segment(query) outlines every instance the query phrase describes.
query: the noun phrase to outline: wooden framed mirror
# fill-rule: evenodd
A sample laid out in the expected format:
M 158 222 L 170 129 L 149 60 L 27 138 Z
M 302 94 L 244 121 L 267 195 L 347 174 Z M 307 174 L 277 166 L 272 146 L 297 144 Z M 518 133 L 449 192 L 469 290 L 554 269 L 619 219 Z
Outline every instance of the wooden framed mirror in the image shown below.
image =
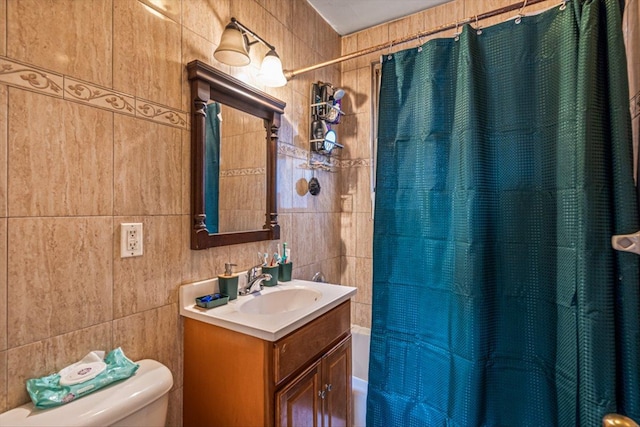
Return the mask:
M 191 249 L 198 250 L 218 246 L 279 239 L 280 235 L 277 214 L 277 145 L 281 116 L 284 112 L 285 103 L 238 80 L 196 59 L 187 65 L 191 97 L 191 212 L 192 218 Z M 219 186 L 221 181 L 215 182 L 215 174 L 207 170 L 207 118 L 210 110 L 231 118 L 226 122 L 235 123 L 234 129 L 244 129 L 241 133 L 250 139 L 233 138 L 234 147 L 220 145 L 219 153 L 231 153 L 227 157 L 253 157 L 252 161 L 261 162 L 264 157 L 264 165 L 225 165 L 225 177 L 252 176 L 251 188 L 247 189 L 247 181 L 243 186 L 245 191 L 237 191 L 233 185 L 228 186 L 226 196 L 215 194 L 220 199 L 212 204 L 210 190 L 213 185 Z M 255 212 L 226 211 L 222 216 L 220 212 L 231 200 L 239 206 L 264 207 L 264 220 L 262 227 L 249 225 L 244 221 L 218 228 L 219 216 L 236 219 L 248 216 L 255 216 Z M 225 139 L 225 118 L 221 118 L 217 144 L 222 144 Z M 262 123 L 264 130 L 256 132 L 256 126 L 252 119 Z M 207 205 L 211 211 L 216 209 L 211 206 L 219 206 L 219 212 L 207 212 Z M 218 109 L 209 108 L 212 101 L 219 105 Z M 211 156 L 211 138 L 209 144 L 209 159 Z M 219 165 L 224 165 L 224 159 L 220 159 Z M 211 224 L 209 228 L 207 218 Z

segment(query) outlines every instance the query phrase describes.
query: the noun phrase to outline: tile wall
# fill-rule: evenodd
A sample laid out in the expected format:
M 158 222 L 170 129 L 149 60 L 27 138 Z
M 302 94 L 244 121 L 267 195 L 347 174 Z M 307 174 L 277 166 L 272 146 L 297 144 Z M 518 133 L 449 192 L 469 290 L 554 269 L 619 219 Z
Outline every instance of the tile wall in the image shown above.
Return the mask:
M 0 412 L 28 401 L 24 380 L 60 369 L 94 349 L 109 349 L 119 345 L 134 359 L 152 357 L 168 365 L 174 376 L 168 425 L 181 425 L 182 385 L 182 329 L 177 306 L 178 286 L 213 276 L 230 260 L 244 269 L 253 263 L 256 251 L 273 251 L 274 244 L 260 243 L 193 251 L 189 250 L 189 95 L 185 65 L 195 58 L 207 62 L 288 103 L 280 133 L 278 168 L 278 202 L 283 239 L 293 248 L 294 277 L 307 278 L 321 270 L 329 281 L 359 287 L 351 316 L 355 324 L 371 325 L 372 224 L 370 195 L 371 65 L 381 54 L 376 53 L 295 77 L 285 88 L 265 89 L 256 82 L 257 66 L 265 52 L 258 44 L 251 50 L 252 66 L 241 69 L 221 65 L 211 57 L 223 28 L 232 15 L 276 46 L 286 69 L 296 69 L 510 4 L 513 0 L 456 0 L 408 17 L 340 38 L 304 0 L 13 0 L 0 0 Z M 338 128 L 339 141 L 346 146 L 332 171 L 307 169 L 309 120 L 307 106 L 310 83 L 319 80 L 340 85 L 348 92 L 341 105 L 346 114 Z M 143 222 L 145 256 L 125 259 L 119 258 L 119 223 Z M 319 179 L 322 189 L 318 197 L 309 195 L 306 185 L 312 175 Z M 635 7 L 626 19 L 638 28 L 638 0 L 629 0 Z M 549 0 L 526 10 L 542 10 L 558 2 Z M 483 27 L 507 19 L 507 15 L 480 22 Z M 417 42 L 392 48 L 396 50 L 416 46 Z M 438 36 L 451 37 L 452 30 Z
M 279 150 L 279 204 L 283 238 L 293 250 L 294 277 L 307 278 L 320 269 L 333 283 L 340 280 L 340 214 L 338 174 L 321 175 L 322 192 L 317 198 L 295 189 L 314 172 L 301 167 L 308 157 L 308 93 L 311 82 L 318 80 L 340 82 L 339 65 L 297 77 L 284 88 L 266 89 L 256 82 L 255 75 L 266 49 L 259 44 L 251 48 L 252 65 L 243 69 L 225 66 L 212 59 L 222 30 L 232 16 L 275 45 L 286 68 L 294 69 L 340 56 L 340 38 L 305 1 L 257 0 L 0 0 L 0 412 L 29 401 L 24 385 L 27 378 L 46 375 L 80 359 L 91 350 L 121 347 L 131 359 L 154 358 L 168 366 L 174 375 L 174 386 L 170 393 L 169 425 L 181 425 L 182 387 L 182 326 L 177 307 L 179 285 L 221 274 L 225 262 L 235 262 L 240 269 L 254 265 L 257 251 L 273 252 L 276 242 L 248 244 L 197 251 L 190 250 L 190 182 L 189 93 L 185 65 L 197 58 L 287 102 Z M 144 256 L 120 259 L 120 226 L 124 222 L 144 223 Z M 251 199 L 253 193 L 241 188 L 244 198 Z

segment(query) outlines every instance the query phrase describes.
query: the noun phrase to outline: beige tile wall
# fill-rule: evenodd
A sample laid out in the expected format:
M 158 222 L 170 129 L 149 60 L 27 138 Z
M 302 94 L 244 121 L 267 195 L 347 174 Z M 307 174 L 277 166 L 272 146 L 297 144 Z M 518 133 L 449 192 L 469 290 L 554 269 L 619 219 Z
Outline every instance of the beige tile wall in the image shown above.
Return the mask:
M 294 277 L 308 278 L 320 268 L 333 283 L 340 280 L 340 213 L 338 173 L 316 172 L 323 186 L 319 197 L 296 192 L 296 181 L 310 179 L 313 173 L 301 167 L 307 160 L 308 141 L 307 99 L 310 83 L 318 79 L 340 83 L 339 65 L 298 77 L 284 88 L 268 89 L 259 85 L 255 78 L 265 46 L 252 45 L 250 67 L 236 68 L 220 65 L 211 55 L 231 15 L 276 46 L 286 68 L 292 69 L 340 56 L 340 39 L 306 2 L 271 0 L 0 0 L 0 412 L 29 401 L 24 384 L 27 378 L 45 375 L 72 363 L 94 349 L 109 350 L 120 345 L 132 359 L 153 358 L 169 366 L 175 378 L 170 397 L 169 426 L 182 424 L 182 324 L 178 312 L 178 286 L 217 275 L 230 260 L 243 269 L 255 264 L 256 251 L 272 252 L 277 242 L 264 242 L 194 251 L 190 250 L 190 181 L 189 94 L 185 65 L 196 58 L 205 61 L 288 103 L 281 130 L 278 198 L 283 239 L 293 249 Z M 119 255 L 120 226 L 124 222 L 143 222 L 145 254 L 141 257 L 121 259 Z M 252 150 L 241 147 L 232 153 L 246 159 Z M 248 201 L 255 195 L 243 186 L 238 192 Z
M 273 251 L 274 244 L 256 243 L 194 251 L 189 250 L 190 142 L 188 128 L 189 97 L 185 64 L 199 58 L 265 91 L 254 79 L 263 49 L 259 44 L 251 48 L 252 66 L 241 69 L 221 65 L 211 57 L 222 30 L 232 15 L 276 46 L 286 69 L 296 69 L 502 6 L 513 0 L 457 0 L 403 19 L 341 38 L 303 0 L 103 0 L 99 2 L 68 0 L 0 0 L 0 412 L 28 401 L 23 381 L 60 369 L 94 349 L 110 349 L 120 345 L 131 358 L 155 358 L 171 368 L 176 382 L 171 392 L 168 425 L 181 425 L 182 389 L 182 331 L 176 302 L 179 285 L 214 276 L 228 260 L 244 268 L 254 264 L 256 251 Z M 328 280 L 359 287 L 353 308 L 354 324 L 371 325 L 372 220 L 369 196 L 371 67 L 379 52 L 296 77 L 286 87 L 265 90 L 288 104 L 280 131 L 278 197 L 282 238 L 293 249 L 294 277 L 307 278 L 321 270 Z M 346 114 L 337 131 L 344 145 L 339 173 L 306 169 L 309 120 L 306 107 L 310 83 L 319 80 L 341 84 L 348 92 L 342 103 Z M 119 257 L 119 223 L 143 222 L 145 256 L 123 259 Z M 306 182 L 315 175 L 323 189 L 316 198 L 306 192 Z M 551 0 L 527 10 L 541 9 L 556 2 Z
M 340 220 L 341 240 L 341 284 L 357 286 L 358 292 L 352 305 L 352 320 L 357 324 L 369 327 L 371 323 L 372 241 L 372 231 L 370 192 L 371 84 L 371 63 L 379 61 L 380 55 L 417 46 L 431 38 L 442 37 L 452 37 L 454 30 L 449 30 L 435 35 L 353 59 L 342 63 L 342 84 L 347 93 L 342 105 L 347 114 L 341 124 L 342 138 L 346 145 L 342 158 L 344 166 L 341 170 L 340 177 L 342 212 Z M 454 0 L 438 7 L 346 36 L 342 38 L 342 55 L 372 46 L 403 38 L 426 30 L 435 28 L 505 6 L 516 3 L 512 0 Z M 551 0 L 527 7 L 525 12 L 530 13 L 559 4 L 559 0 Z M 482 28 L 516 15 L 516 11 L 479 22 Z

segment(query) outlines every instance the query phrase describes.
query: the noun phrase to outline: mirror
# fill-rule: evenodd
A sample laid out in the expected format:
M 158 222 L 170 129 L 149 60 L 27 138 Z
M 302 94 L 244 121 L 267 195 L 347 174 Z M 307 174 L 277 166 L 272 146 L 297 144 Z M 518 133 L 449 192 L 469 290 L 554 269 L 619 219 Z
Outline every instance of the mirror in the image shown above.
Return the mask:
M 280 230 L 277 220 L 276 187 L 278 130 L 285 103 L 270 96 L 208 65 L 196 60 L 187 65 L 192 100 L 191 143 L 192 174 L 191 181 L 191 211 L 192 217 L 191 248 L 196 249 L 266 240 L 279 239 Z
M 207 107 L 205 143 L 205 201 L 206 225 L 209 233 L 225 233 L 261 229 L 265 223 L 266 199 L 260 196 L 266 193 L 266 155 L 265 132 L 263 120 L 249 114 L 211 100 Z

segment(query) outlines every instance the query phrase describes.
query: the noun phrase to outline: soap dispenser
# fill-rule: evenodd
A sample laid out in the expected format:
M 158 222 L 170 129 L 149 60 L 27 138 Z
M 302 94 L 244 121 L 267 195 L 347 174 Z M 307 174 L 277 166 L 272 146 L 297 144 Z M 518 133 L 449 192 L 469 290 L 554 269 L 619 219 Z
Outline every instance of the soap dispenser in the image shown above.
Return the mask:
M 218 279 L 219 287 L 221 293 L 229 296 L 229 300 L 233 300 L 237 298 L 238 294 L 238 275 L 233 275 L 233 268 L 236 264 L 229 263 L 225 263 L 225 271 L 223 275 L 218 275 Z

